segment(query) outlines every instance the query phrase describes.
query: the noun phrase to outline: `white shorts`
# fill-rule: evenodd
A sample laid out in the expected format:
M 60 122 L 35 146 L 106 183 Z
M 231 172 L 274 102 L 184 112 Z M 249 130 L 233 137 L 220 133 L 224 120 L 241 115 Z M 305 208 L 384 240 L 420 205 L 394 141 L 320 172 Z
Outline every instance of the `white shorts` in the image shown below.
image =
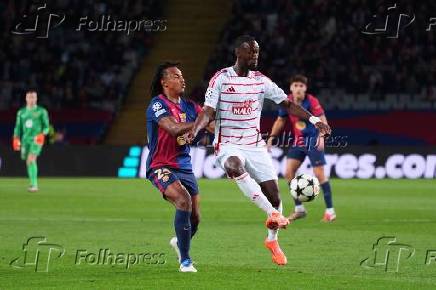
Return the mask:
M 256 148 L 234 146 L 230 145 L 221 145 L 216 153 L 217 157 L 216 161 L 221 167 L 225 171 L 224 165 L 228 158 L 232 156 L 238 157 L 242 162 L 245 169 L 256 182 L 259 183 L 270 180 L 277 180 L 278 178 L 277 174 L 272 162 L 272 158 L 268 151 L 266 147 L 254 147 Z

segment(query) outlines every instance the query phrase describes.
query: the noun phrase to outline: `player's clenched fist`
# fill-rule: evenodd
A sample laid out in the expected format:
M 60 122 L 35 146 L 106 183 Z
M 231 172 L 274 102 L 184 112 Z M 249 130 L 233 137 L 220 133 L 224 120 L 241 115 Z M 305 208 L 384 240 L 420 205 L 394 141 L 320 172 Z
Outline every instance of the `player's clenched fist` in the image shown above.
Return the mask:
M 184 135 L 185 139 L 188 144 L 191 144 L 195 138 L 196 137 L 193 131 L 191 130 L 189 131 Z

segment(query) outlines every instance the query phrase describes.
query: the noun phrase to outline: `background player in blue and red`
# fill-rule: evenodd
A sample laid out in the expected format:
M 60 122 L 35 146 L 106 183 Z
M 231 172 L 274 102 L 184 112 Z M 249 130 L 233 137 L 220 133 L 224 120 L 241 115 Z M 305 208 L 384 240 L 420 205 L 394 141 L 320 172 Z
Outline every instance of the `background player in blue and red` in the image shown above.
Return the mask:
M 324 155 L 324 138 L 318 138 L 318 131 L 316 127 L 309 122 L 301 119 L 293 115 L 290 115 L 288 111 L 280 108 L 278 116 L 273 126 L 271 134 L 268 140 L 269 149 L 286 124 L 287 119 L 290 123 L 293 143 L 289 145 L 289 150 L 287 156 L 287 161 L 285 177 L 290 181 L 294 178 L 297 171 L 307 155 L 312 165 L 314 174 L 319 180 L 324 196 L 326 206 L 326 210 L 323 217 L 323 221 L 330 222 L 336 220 L 336 215 L 333 206 L 331 188 L 330 184 L 325 174 L 324 167 L 326 163 Z M 300 75 L 296 75 L 291 78 L 290 83 L 290 88 L 291 92 L 288 96 L 289 100 L 298 104 L 310 112 L 315 116 L 319 117 L 326 125 L 327 121 L 324 111 L 317 98 L 310 94 L 306 94 L 308 81 L 307 77 Z M 295 212 L 289 217 L 293 220 L 304 217 L 308 214 L 301 201 L 295 200 Z
M 173 204 L 176 209 L 174 224 L 176 236 L 169 241 L 179 255 L 180 271 L 185 272 L 196 272 L 189 254 L 191 239 L 197 231 L 199 220 L 199 192 L 197 183 L 193 173 L 190 155 L 190 148 L 183 135 L 191 129 L 199 111 L 201 110 L 200 106 L 189 100 L 182 98 L 185 88 L 185 82 L 178 63 L 167 62 L 158 66 L 152 84 L 152 91 L 153 97 L 147 109 L 147 133 L 149 153 L 147 161 L 147 177 L 160 191 L 165 199 Z

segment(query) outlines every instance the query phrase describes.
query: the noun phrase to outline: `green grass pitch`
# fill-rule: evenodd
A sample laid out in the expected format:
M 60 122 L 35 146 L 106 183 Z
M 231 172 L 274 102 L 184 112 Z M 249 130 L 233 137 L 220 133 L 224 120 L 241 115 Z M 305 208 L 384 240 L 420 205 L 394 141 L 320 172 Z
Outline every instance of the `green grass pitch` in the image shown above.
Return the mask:
M 288 258 L 288 265 L 280 267 L 273 264 L 269 253 L 263 246 L 266 230 L 264 225 L 265 215 L 239 192 L 235 184 L 228 180 L 200 180 L 202 220 L 199 230 L 192 243 L 191 253 L 199 273 L 179 273 L 175 254 L 168 244 L 173 232 L 173 209 L 148 182 L 138 179 L 132 180 L 71 178 L 61 179 L 41 178 L 39 193 L 27 193 L 27 179 L 0 178 L 0 289 L 253 289 L 436 289 L 436 180 L 331 180 L 338 220 L 333 224 L 320 223 L 324 205 L 322 197 L 306 205 L 310 213 L 306 219 L 297 221 L 279 234 L 281 246 Z M 85 250 L 89 253 L 98 253 L 99 249 L 108 249 L 112 253 L 163 253 L 165 264 L 133 264 L 127 270 L 125 264 L 109 265 L 75 264 L 77 250 Z M 63 258 L 55 256 L 60 252 L 53 251 L 48 264 L 48 272 L 36 272 L 30 258 L 37 256 L 34 248 L 28 251 L 28 265 L 13 267 L 9 263 L 16 258 L 24 256 L 23 245 L 29 237 L 47 237 L 47 243 L 60 246 L 65 250 Z M 398 245 L 385 246 L 379 253 L 391 248 L 388 266 L 378 265 L 361 266 L 361 260 L 374 257 L 373 244 L 382 236 L 394 236 L 408 250 L 400 253 L 397 272 L 396 267 Z M 285 215 L 293 208 L 285 182 L 280 180 Z M 48 259 L 46 248 L 41 245 L 39 259 Z

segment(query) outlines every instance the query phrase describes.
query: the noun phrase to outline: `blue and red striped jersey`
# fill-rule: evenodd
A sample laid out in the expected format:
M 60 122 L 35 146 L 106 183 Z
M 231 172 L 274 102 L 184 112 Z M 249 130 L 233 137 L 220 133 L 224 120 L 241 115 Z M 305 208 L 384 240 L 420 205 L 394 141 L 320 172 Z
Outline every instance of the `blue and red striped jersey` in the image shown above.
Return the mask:
M 318 129 L 312 124 L 307 120 L 303 120 L 293 115 L 288 113 L 288 110 L 280 107 L 278 115 L 281 117 L 289 117 L 290 122 L 291 126 L 291 132 L 294 138 L 294 145 L 299 146 L 304 146 L 312 143 L 307 143 L 308 141 L 315 142 L 318 135 Z M 314 115 L 318 117 L 324 114 L 324 111 L 317 98 L 312 95 L 307 94 L 301 104 L 301 106 Z M 288 98 L 291 102 L 295 102 L 294 101 L 292 94 L 288 94 Z M 310 140 L 307 140 L 307 137 L 310 137 Z
M 161 94 L 152 99 L 147 109 L 146 114 L 147 133 L 149 153 L 147 160 L 147 177 L 153 168 L 166 167 L 180 169 L 192 170 L 191 158 L 189 153 L 190 149 L 190 145 L 179 145 L 177 141 L 177 137 L 173 137 L 166 131 L 158 125 L 159 120 L 164 117 L 173 116 L 177 122 L 194 122 L 198 114 L 201 110 L 200 106 L 192 101 L 181 98 L 179 103 L 175 103 L 171 101 L 165 96 Z

